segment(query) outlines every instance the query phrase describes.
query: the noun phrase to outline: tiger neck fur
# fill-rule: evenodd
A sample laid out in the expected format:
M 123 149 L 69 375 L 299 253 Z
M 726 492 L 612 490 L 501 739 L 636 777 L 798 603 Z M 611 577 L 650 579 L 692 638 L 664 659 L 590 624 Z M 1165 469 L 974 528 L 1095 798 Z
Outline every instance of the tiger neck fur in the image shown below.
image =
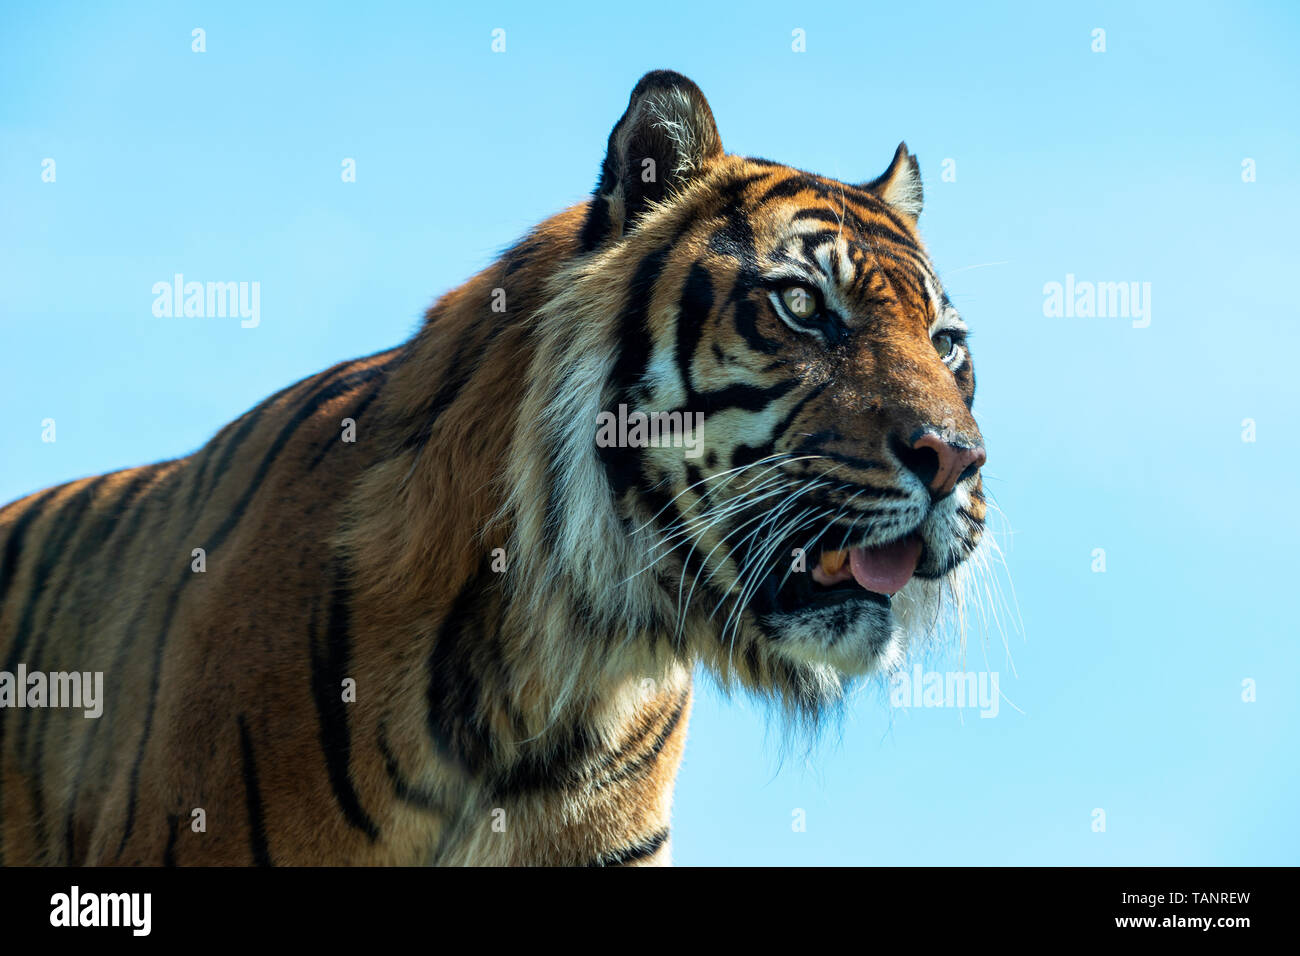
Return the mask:
M 648 575 L 637 580 L 638 560 L 652 542 L 627 530 L 592 447 L 592 432 L 615 350 L 617 303 L 598 288 L 602 273 L 617 274 L 619 263 L 575 257 L 582 205 L 546 221 L 493 265 L 434 304 L 392 375 L 386 390 L 380 460 L 360 479 L 339 543 L 347 554 L 360 601 L 382 634 L 402 634 L 429 653 L 434 681 L 455 698 L 455 682 L 472 676 L 480 686 L 475 701 L 452 701 L 474 713 L 441 712 L 424 687 L 411 686 L 412 711 L 426 711 L 446 757 L 479 774 L 506 773 L 511 765 L 543 753 L 573 761 L 616 748 L 623 732 L 648 711 L 680 707 L 690 685 L 690 659 L 667 639 L 670 604 Z M 589 737 L 583 754 L 565 752 L 576 725 Z M 491 730 L 490 741 L 478 732 L 465 737 L 467 725 Z

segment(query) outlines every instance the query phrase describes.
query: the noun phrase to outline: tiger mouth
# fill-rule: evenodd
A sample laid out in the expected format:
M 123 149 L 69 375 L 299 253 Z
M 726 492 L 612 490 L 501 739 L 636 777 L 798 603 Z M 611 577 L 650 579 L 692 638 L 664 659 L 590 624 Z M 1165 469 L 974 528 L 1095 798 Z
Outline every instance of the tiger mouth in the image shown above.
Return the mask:
M 754 598 L 754 603 L 760 612 L 792 613 L 861 602 L 890 607 L 891 599 L 913 576 L 923 557 L 924 546 L 919 535 L 911 534 L 882 545 L 841 550 L 821 549 L 810 556 L 815 560 L 805 571 L 779 567 L 768 573 Z

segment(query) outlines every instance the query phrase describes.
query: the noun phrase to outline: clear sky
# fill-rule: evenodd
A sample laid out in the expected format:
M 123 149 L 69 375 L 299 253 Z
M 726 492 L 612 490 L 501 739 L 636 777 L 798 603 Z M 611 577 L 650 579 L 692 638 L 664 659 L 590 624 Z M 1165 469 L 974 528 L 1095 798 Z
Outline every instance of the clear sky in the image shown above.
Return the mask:
M 976 412 L 989 447 L 986 483 L 1007 517 L 996 524 L 1020 613 L 1005 637 L 976 613 L 964 659 L 954 644 L 924 657 L 925 669 L 996 671 L 1004 698 L 995 718 L 962 708 L 891 708 L 886 689 L 869 687 L 853 700 L 843 725 L 808 756 L 783 753 L 777 730 L 754 703 L 700 688 L 677 794 L 673 836 L 679 864 L 1300 864 L 1300 634 L 1296 616 L 1297 348 L 1296 259 L 1300 14 L 1294 4 L 921 4 L 915 3 L 677 4 L 293 4 L 5 4 L 0 31 L 0 502 L 58 481 L 190 452 L 261 397 L 330 363 L 402 341 L 435 296 L 463 281 L 534 223 L 591 190 L 608 133 L 644 70 L 672 67 L 694 78 L 711 101 L 725 147 L 857 182 L 880 174 L 901 138 L 919 155 L 927 196 L 921 227 L 951 296 L 970 325 L 979 379 Z M 190 279 L 260 282 L 260 321 L 154 317 L 152 286 L 179 273 Z M 1144 315 L 1054 315 L 1044 288 L 1075 283 L 1138 283 Z M 43 419 L 55 418 L 57 442 L 41 442 Z M 491 52 L 493 29 L 505 29 L 505 53 Z M 192 52 L 193 28 L 205 30 L 206 53 Z M 342 182 L 343 160 L 355 159 L 356 182 Z

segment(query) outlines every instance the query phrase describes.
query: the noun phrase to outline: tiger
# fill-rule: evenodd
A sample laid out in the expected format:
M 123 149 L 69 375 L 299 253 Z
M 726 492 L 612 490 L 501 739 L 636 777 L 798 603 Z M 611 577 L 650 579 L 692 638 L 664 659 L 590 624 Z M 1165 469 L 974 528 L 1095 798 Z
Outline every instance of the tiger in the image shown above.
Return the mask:
M 611 133 L 591 196 L 540 223 L 481 272 L 436 300 L 408 341 L 390 350 L 330 367 L 265 399 L 189 456 L 58 485 L 0 510 L 0 859 L 7 865 L 483 865 L 632 866 L 670 863 L 672 798 L 698 671 L 769 705 L 787 727 L 815 725 L 842 706 L 854 684 L 890 673 L 933 627 L 984 532 L 984 440 L 971 412 L 976 384 L 966 325 L 944 290 L 917 231 L 924 197 L 917 158 L 901 143 L 883 175 L 856 185 L 724 151 L 711 108 L 697 84 L 665 69 L 642 76 Z M 102 714 L 41 705 L 42 675 L 103 675 Z M 601 416 L 623 408 L 694 432 L 668 440 L 598 440 Z

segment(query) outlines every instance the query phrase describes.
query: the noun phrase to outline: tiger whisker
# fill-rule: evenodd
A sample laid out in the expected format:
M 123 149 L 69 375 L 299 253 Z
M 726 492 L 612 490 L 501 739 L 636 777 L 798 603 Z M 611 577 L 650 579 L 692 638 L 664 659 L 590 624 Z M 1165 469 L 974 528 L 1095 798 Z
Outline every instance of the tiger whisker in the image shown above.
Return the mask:
M 679 634 L 701 575 L 708 564 L 709 558 L 721 547 L 726 543 L 727 539 L 743 530 L 749 525 L 757 521 L 761 522 L 767 518 L 770 512 L 764 512 L 753 516 L 735 527 L 719 540 L 701 562 L 700 567 L 692 581 L 690 590 L 686 596 L 686 602 L 684 607 L 679 603 L 679 611 L 678 632 Z M 682 588 L 679 584 L 679 599 Z M 684 573 L 681 583 L 684 584 Z M 777 507 L 783 507 L 783 503 Z

